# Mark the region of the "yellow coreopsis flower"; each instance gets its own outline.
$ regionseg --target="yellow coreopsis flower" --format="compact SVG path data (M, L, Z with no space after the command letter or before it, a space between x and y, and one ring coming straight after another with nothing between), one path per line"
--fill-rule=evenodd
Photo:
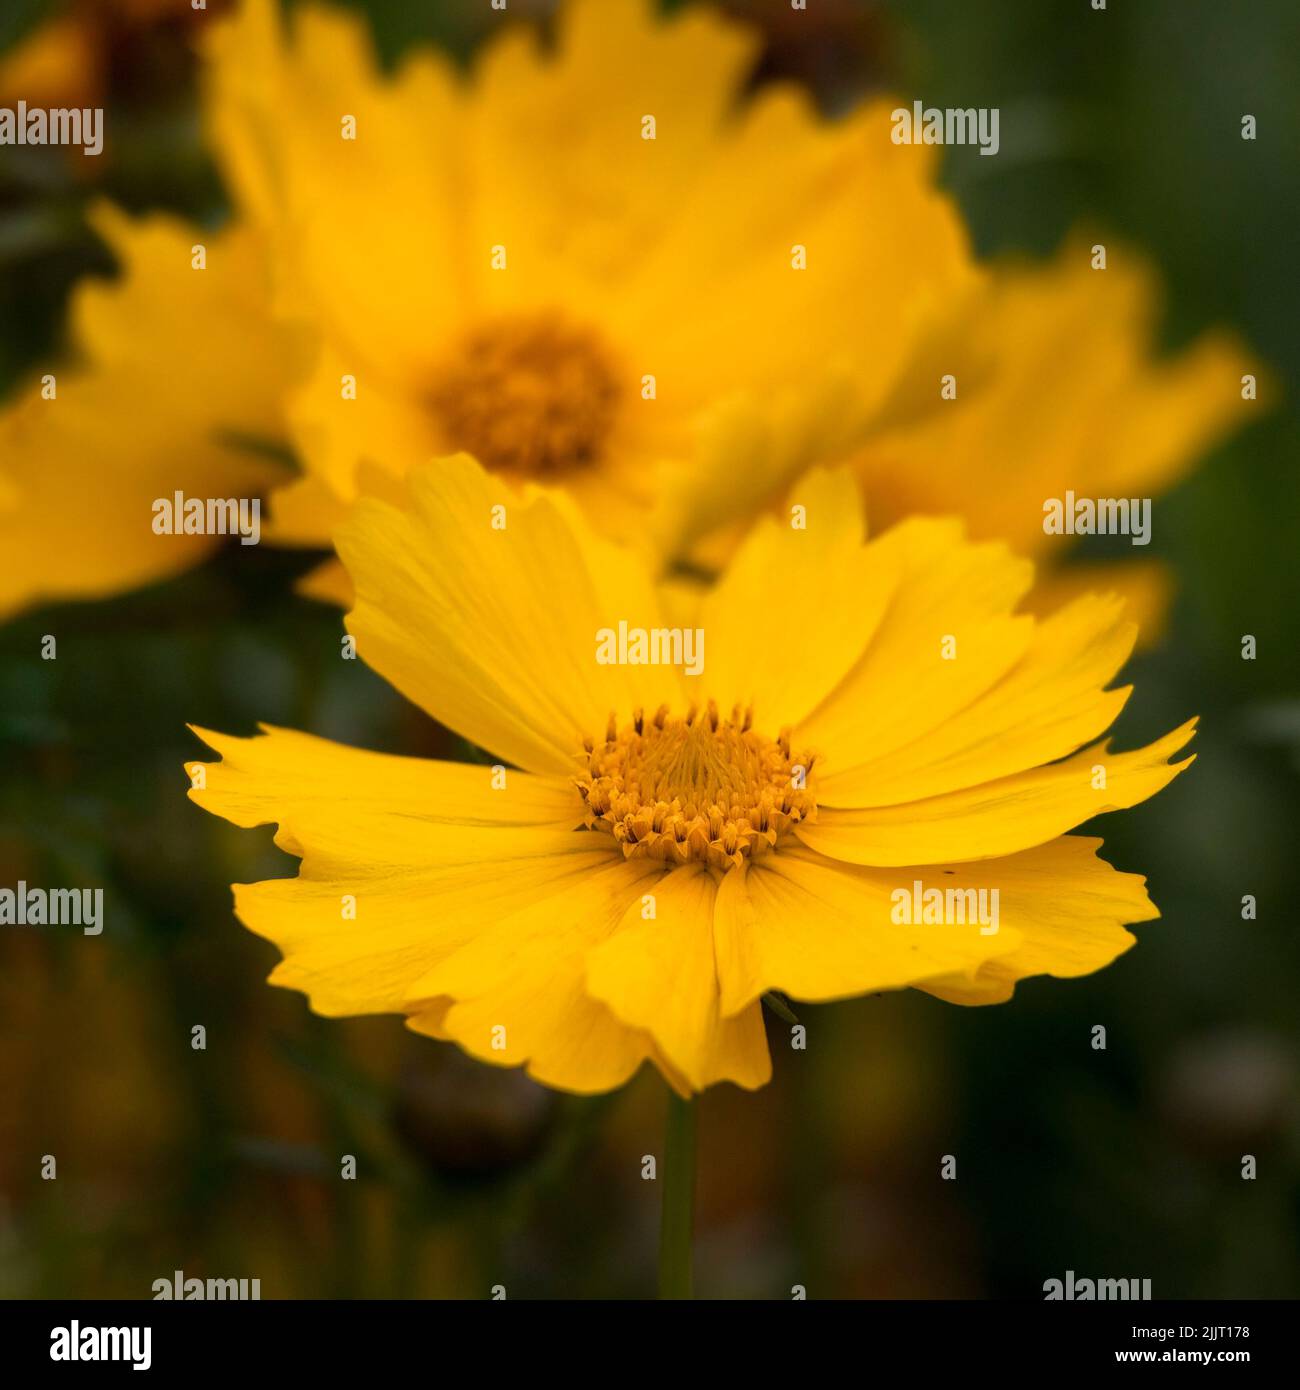
M724 1079L755 1088L770 1076L760 1000L769 990L812 1001L913 986L958 1003L1002 1002L1027 975L1079 976L1104 966L1134 942L1124 925L1157 917L1140 876L1118 872L1096 856L1100 841L1066 833L1098 813L1133 806L1162 788L1190 762L1167 762L1191 738L1192 722L1138 752L1114 753L1100 738L1126 701L1129 688L1107 689L1135 638L1116 598L1082 597L1045 620L1015 613L1033 569L999 543L969 543L957 521L909 520L865 544L857 485L846 471L813 473L799 484L788 519L760 521L707 593L656 586L642 557L598 537L563 492L531 484L522 493L462 455L412 471L400 504L364 499L338 540L357 598L347 623L363 658L429 714L502 760L487 767L378 755L276 728L250 739L203 733L223 761L188 764L194 801L241 826L278 823L277 844L303 859L298 877L236 887L237 915L285 953L271 981L304 991L320 1014L403 1013L411 1027L564 1089L588 1093L618 1086L649 1059L683 1095Z
M1089 560L1086 541L1045 526L1045 508L1070 496L1150 501L1179 480L1197 457L1257 410L1257 368L1232 333L1209 331L1180 356L1153 358L1157 319L1155 279L1143 260L1122 244L1100 247L1075 238L1049 264L1000 263L935 316L933 328L898 387L863 425L851 446L833 461L851 466L863 486L874 530L908 516L960 514L974 539L1003 539L1040 565L1032 606L1047 613L1071 596L1099 588L1123 593L1145 641L1158 629L1170 587L1165 568L1139 544L1127 559ZM682 474L666 501L678 511L675 532L705 566L720 562L744 532L744 516L730 519L708 476Z
M271 0L248 0L237 20L219 28L209 49L209 112L214 148L240 204L267 234L274 249L282 311L311 326L319 349L315 371L290 400L290 418L307 476L278 498L275 533L284 541L323 544L359 493L384 491L413 464L463 449L507 477L562 483L606 531L670 554L681 519L668 495L684 473L710 479L715 501L753 493L750 476L791 478L794 465L847 448L854 425L887 398L939 307L968 291L976 275L959 215L935 184L932 149L900 150L888 140L888 103L874 102L841 121L822 118L805 92L785 83L742 92L758 49L757 34L703 7L661 17L649 0L567 0L551 47L530 26L508 25L482 48L467 76L430 51L412 53L394 76L380 73L363 24L354 16L309 5L296 10L286 31Z
M1213 444L1245 424L1256 405L1256 366L1234 334L1219 329L1205 333L1183 353L1164 359L1153 356L1158 324L1156 278L1142 258L1118 241L1103 247L1074 238L1046 265L1013 262L1000 266L954 309L910 376L932 387L947 372L959 379L958 394L949 401L933 389L926 410L903 398L888 404L847 457L864 486L874 527L911 515L952 511L967 519L974 539L1003 539L1041 567L1032 605L1044 613L1076 594L1103 587L1123 593L1146 641L1160 624L1170 584L1162 563L1145 557L1150 534L1122 560L1089 558L1086 541L1045 526L1045 507L1070 496L1148 501L1168 491Z

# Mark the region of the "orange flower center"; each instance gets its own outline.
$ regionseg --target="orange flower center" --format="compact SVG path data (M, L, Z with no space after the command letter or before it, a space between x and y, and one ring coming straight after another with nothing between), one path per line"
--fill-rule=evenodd
M452 448L472 453L489 469L548 480L575 471L598 461L612 432L623 389L612 353L595 333L549 312L501 317L478 326L464 336L427 399Z
M751 728L752 711L733 710L731 719L722 719L712 700L702 713L693 706L684 717L671 717L663 705L648 722L638 710L629 725L618 731L612 714L603 743L586 742L587 774L575 780L586 806L586 824L610 832L627 857L643 856L677 864L700 859L723 871L772 849L792 826L815 815L816 800L810 784L812 757L793 758L787 729L774 740Z

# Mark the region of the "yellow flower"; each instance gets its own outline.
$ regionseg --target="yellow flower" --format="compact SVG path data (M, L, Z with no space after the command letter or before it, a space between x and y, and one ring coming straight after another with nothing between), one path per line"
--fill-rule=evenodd
M317 369L291 399L290 418L308 476L282 497L275 516L283 540L323 543L359 492L381 492L414 464L464 448L505 476L563 483L606 532L671 548L678 514L668 497L679 475L704 476L728 520L761 466L770 475L844 447L852 424L880 404L905 367L933 310L969 289L975 275L960 218L933 182L933 150L901 150L889 141L888 103L874 102L839 122L823 119L800 88L773 84L742 94L758 46L755 34L704 8L659 18L649 0L572 0L561 8L553 49L529 26L510 25L481 51L468 78L430 51L412 54L393 77L379 73L364 27L354 16L303 5L286 36L269 0L251 0L209 47L209 107L214 146L239 203L273 241L282 310L312 326L318 343Z
M281 398L292 360L292 335L271 323L263 254L250 228L206 234L164 214L134 220L104 204L91 218L123 266L119 281L85 281L73 297L70 335L76 350L69 367L44 370L0 413L0 585L0 619L36 601L103 597L181 572L223 543L221 536L154 534L155 500L173 501L176 490L200 498L255 497L285 476L285 469L248 444L283 437ZM206 269L194 269L197 244L206 247Z
M320 1014L405 1013L411 1027L567 1090L615 1088L648 1059L684 1094L724 1079L755 1088L770 1076L760 1000L770 990L813 1001L912 986L960 1003L1001 1002L1028 975L1079 976L1104 966L1134 941L1123 925L1157 917L1140 876L1117 872L1095 855L1101 841L1065 833L1097 814L1142 802L1189 764L1166 761L1191 738L1192 722L1139 752L1115 753L1100 738L1126 701L1129 688L1106 689L1135 638L1117 599L1086 596L1044 621L1014 612L1033 570L1000 544L967 542L957 521L909 520L865 544L857 486L847 471L817 472L800 482L787 521L760 521L715 586L698 596L654 582L642 558L597 536L563 492L531 484L520 493L464 455L413 470L401 504L364 499L338 541L358 598L347 622L361 657L432 716L501 760L490 767L377 755L276 728L249 739L202 733L224 761L188 764L194 801L241 826L278 823L277 844L303 859L298 877L236 887L237 915L284 952L271 982L303 990ZM659 653L659 665L607 659Z
M1050 612L1067 599L1097 588L1122 592L1145 640L1155 634L1170 587L1164 568L1138 547L1123 561L1086 561L1086 542L1044 529L1044 505L1067 497L1150 499L1169 489L1207 449L1245 422L1257 405L1243 396L1243 375L1259 372L1233 334L1208 332L1181 355L1162 360L1152 357L1157 319L1155 281L1148 266L1124 245L1108 240L1106 269L1093 269L1093 243L1074 238L1047 265L1000 264L935 316L931 333L899 385L837 460L853 468L864 488L869 518L876 532L907 516L957 514L966 519L973 539L1002 539L1041 565L1031 604L1036 612ZM679 534L690 540L722 512L709 508L710 479L685 476L673 495L680 512ZM698 541L694 552L704 566L720 562L743 533L743 520ZM940 394L945 374L952 377L952 398Z
M1047 613L1067 597L1099 587L1121 589L1145 639L1159 620L1168 585L1163 568L1136 547L1124 562L1059 564L1065 552L1082 561L1088 543L1044 530L1044 504L1067 497L1143 499L1157 497L1180 479L1207 450L1245 422L1257 405L1243 398L1243 375L1259 371L1235 336L1220 329L1204 334L1182 354L1162 360L1153 356L1158 320L1154 277L1143 259L1108 236L1106 269L1095 269L1093 246L1103 238L1069 240L1051 263L1001 265L954 311L914 374L931 387L947 371L960 378L957 399L941 400L935 389L927 408L907 418L906 402L888 404L849 459L864 484L874 527L911 515L952 510L968 519L973 539L1001 539L1048 569L1034 591L1034 610Z

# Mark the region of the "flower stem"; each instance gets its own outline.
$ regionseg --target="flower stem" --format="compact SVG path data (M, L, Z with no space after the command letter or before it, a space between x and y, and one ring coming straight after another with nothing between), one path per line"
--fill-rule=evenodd
M696 1106L694 1098L686 1101L670 1090L666 1117L659 1274L659 1295L665 1299L690 1299L692 1295L692 1251L696 1156Z

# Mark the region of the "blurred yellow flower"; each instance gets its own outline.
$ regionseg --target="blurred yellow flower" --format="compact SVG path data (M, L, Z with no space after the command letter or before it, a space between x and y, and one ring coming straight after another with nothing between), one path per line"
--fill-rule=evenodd
M1082 975L1106 965L1134 941L1123 925L1157 917L1140 876L1117 872L1095 855L1101 841L1065 833L1096 814L1144 801L1189 764L1167 762L1191 737L1194 720L1139 752L1116 754L1099 738L1119 714L1130 689L1106 689L1135 640L1117 599L1086 596L1045 620L1013 613L1034 569L998 543L969 543L957 521L906 520L866 545L857 484L846 470L814 472L798 484L787 519L758 522L715 586L698 595L655 583L642 557L600 538L562 491L530 484L520 493L463 454L411 471L402 503L363 499L338 538L357 597L347 625L365 661L436 719L501 759L494 768L378 755L277 728L250 739L202 733L223 762L189 764L193 801L241 826L278 823L277 844L302 859L299 875L235 888L238 917L285 953L271 982L303 990L321 1014L404 1013L411 1027L560 1088L591 1093L620 1085L648 1058L682 1094L724 1079L755 1088L770 1076L760 999L772 989L809 1001L912 986L960 1003L1002 1002L1026 975Z
M1145 642L1159 625L1169 585L1165 570L1155 559L1084 561L1085 544L1044 530L1044 505L1073 491L1078 497L1156 498L1183 476L1206 451L1244 423L1257 405L1243 397L1243 376L1260 371L1232 333L1209 331L1181 354L1163 360L1154 356L1158 319L1154 276L1141 257L1108 237L1106 269L1094 269L1094 245L1075 238L1044 266L1017 262L998 268L954 312L916 376L933 384L943 372L961 372L962 390L952 402L933 394L929 408L906 420L904 403L889 404L850 458L866 489L873 525L881 527L910 514L953 512L967 518L974 539L1002 539L1047 569L1029 601L1036 612L1049 612L1067 598L1099 587L1124 593ZM1067 550L1075 564L1059 567Z
M180 488L199 497L256 496L287 471L248 444L283 437L282 398L292 359L291 335L269 319L264 257L250 228L205 234L163 214L134 220L105 204L93 220L123 266L117 281L85 281L74 294L70 318L77 354L68 368L43 372L20 391L0 418L0 550L7 560L0 572L0 618L37 601L106 596L174 574L196 563L223 542L217 535L155 535L153 503ZM206 248L206 270L191 268L197 243Z
M463 448L506 476L562 482L607 533L671 550L679 511L668 496L679 474L702 474L725 493L753 491L746 478L836 451L898 382L934 310L970 289L976 277L958 214L933 183L933 150L901 151L889 141L887 104L873 103L842 121L824 120L800 88L774 84L742 92L758 48L755 34L704 8L659 17L648 0L570 0L559 12L554 45L544 48L532 26L509 25L480 52L468 78L432 52L412 53L392 77L379 72L364 26L355 16L305 5L286 34L270 0L250 0L208 47L212 143L239 201L272 241L282 310L312 326L320 349L314 373L293 395L289 414L307 476L280 498L274 515L281 539L321 544L361 491L382 491L414 464Z
M1044 528L1044 504L1067 495L1148 499L1169 489L1205 451L1258 408L1243 396L1243 375L1259 371L1231 333L1209 332L1182 354L1164 361L1153 357L1157 323L1155 281L1147 265L1125 246L1111 242L1105 269L1093 269L1094 245L1075 238L1044 266L1015 262L994 267L966 294L945 307L904 379L841 458L862 481L873 531L912 515L961 515L974 539L1001 539L1039 563L1042 572L1028 603L1043 614L1078 593L1101 589L1123 593L1146 641L1159 625L1170 585L1162 565L1135 548L1132 560L1078 563L1085 546L1075 540L1068 568L1060 565L1074 538L1050 534ZM675 492L684 535L723 514L708 505L709 478L686 476ZM703 564L718 563L743 533L743 523L734 523L694 546ZM940 394L945 373L955 381L951 399Z

